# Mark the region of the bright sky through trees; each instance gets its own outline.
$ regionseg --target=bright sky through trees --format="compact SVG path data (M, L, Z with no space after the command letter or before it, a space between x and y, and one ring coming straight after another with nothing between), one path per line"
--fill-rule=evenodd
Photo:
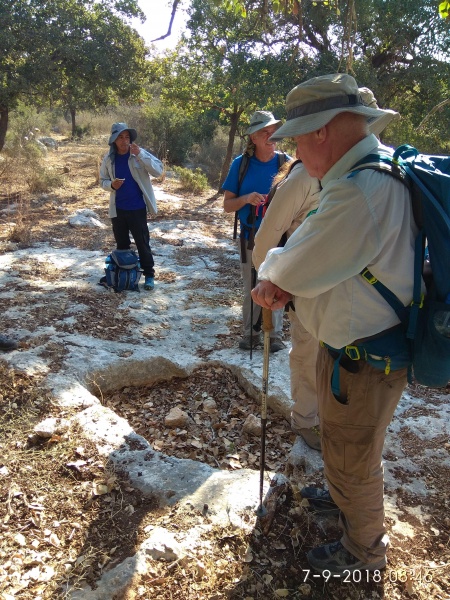
M172 11L172 0L138 0L139 7L145 14L147 19L144 24L140 23L138 19L133 19L131 24L145 40L146 45L150 45L151 41L166 34L168 30ZM158 51L162 51L167 48L174 48L178 41L186 21L186 14L182 7L187 2L179 3L172 26L171 35L162 40L154 43Z

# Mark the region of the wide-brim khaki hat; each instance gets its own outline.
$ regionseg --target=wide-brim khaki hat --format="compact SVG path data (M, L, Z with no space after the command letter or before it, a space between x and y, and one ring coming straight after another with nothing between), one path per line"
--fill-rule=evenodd
M344 112L349 112L366 116L369 127L376 125L376 130L384 129L393 118L400 115L394 111L382 109L367 105L364 101L355 79L347 74L332 74L313 78L295 87L286 97L287 120L270 138L275 141L286 137L293 137L310 133L319 129L327 124L337 115Z
M256 111L250 119L250 124L248 128L245 133L248 135L252 134L266 127L273 125L280 125L282 121L276 119L272 113L268 111Z
M130 135L130 141L133 142L137 137L137 132L135 129L128 127L127 123L121 122L112 124L111 133L108 144L111 145L115 142L118 136L124 131L128 131Z
M369 122L369 131L377 136L379 136L384 129L389 125L391 121L400 117L399 113L391 110L386 110L385 113L373 121ZM379 108L375 97L373 93L369 88L365 87L361 87L359 90L364 104L372 108Z

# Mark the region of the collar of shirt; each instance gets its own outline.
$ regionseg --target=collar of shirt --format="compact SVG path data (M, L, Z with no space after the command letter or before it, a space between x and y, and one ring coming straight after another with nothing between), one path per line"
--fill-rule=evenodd
M368 154L376 152L381 148L386 149L388 148L381 145L379 141L375 135L370 134L354 146L333 165L325 175L321 181L321 184L324 189L331 180L338 179L346 173L361 159Z

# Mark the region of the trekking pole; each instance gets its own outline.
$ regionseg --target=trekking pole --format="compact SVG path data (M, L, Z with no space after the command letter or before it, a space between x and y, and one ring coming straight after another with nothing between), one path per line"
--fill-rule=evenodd
M262 327L264 334L263 369L263 375L261 399L261 440L260 463L260 503L256 513L256 517L263 517L267 514L267 510L263 505L263 490L264 476L265 454L265 439L267 415L267 395L268 387L269 365L270 341L270 333L273 329L272 316L272 310L262 308L263 320Z
M251 326L250 345L250 360L252 360L253 346L253 333L254 329L253 326L254 304L253 299L251 296L250 315ZM252 264L251 271L251 289L255 288L256 282L256 270L254 266Z
M251 206L250 213L252 228L249 235L249 239L247 248L252 251L254 246L255 224L255 217L256 215L254 206ZM251 328L250 331L250 360L252 360L253 348L253 312L254 306L253 299L251 296L250 313ZM251 268L250 276L251 282L251 289L255 286L256 282L256 271L252 263Z

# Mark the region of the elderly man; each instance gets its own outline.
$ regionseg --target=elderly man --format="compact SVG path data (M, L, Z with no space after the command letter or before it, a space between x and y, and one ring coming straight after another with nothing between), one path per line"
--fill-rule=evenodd
M324 469L330 492L309 487L302 493L314 503L323 500L340 510L341 539L312 549L308 554L308 562L317 571L329 570L333 575L358 570L374 571L385 567L388 539L384 522L382 454L385 433L406 384L410 356L404 333L396 314L372 285L373 281L366 273L366 267L406 305L412 300L415 225L408 191L402 183L389 176L371 169L352 171L352 166L369 154L387 150L368 129L374 121L389 121L397 113L366 106L354 78L345 74L334 74L311 79L297 86L286 97L287 121L275 134L276 139L291 137L297 142L297 154L310 175L320 180L322 188L317 212L306 219L287 241L285 247L271 250L258 271L260 282L252 292L253 300L265 308L278 309L294 298L296 311L304 326L321 344L317 359L317 383Z

